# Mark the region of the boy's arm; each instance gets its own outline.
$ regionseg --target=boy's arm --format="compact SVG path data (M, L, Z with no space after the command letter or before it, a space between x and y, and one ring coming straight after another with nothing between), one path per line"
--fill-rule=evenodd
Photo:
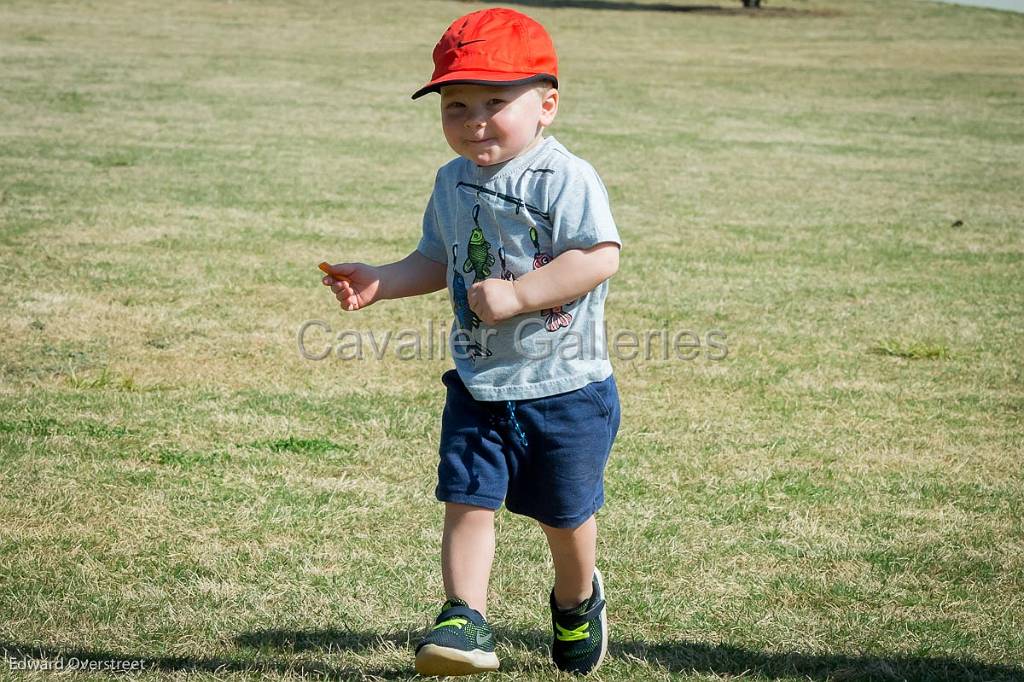
M381 274L381 299L394 299L431 293L447 287L446 275L447 265L430 259L416 250L400 261L379 267Z
M580 297L590 291L617 272L619 260L619 245L613 242L604 242L586 249L572 249L565 251L543 267L532 271L511 282L501 279L490 278L474 284L468 290L470 307L486 324L491 325L514 316L563 305Z
M323 284L331 288L343 310L350 311L360 310L380 300L406 297L429 293L446 287L446 264L429 259L417 250L400 261L381 266L373 266L362 263L321 264L321 268L328 274L323 279Z
M533 312L565 304L578 298L590 291L617 272L619 260L619 245L607 241L587 249L572 249L565 251L542 268L531 271L512 283L520 309L519 314Z

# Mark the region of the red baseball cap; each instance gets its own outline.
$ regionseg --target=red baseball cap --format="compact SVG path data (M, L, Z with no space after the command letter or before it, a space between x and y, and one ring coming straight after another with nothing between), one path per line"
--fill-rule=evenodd
M438 92L443 84L515 85L551 79L557 88L557 56L552 40L541 24L524 14L505 8L491 8L470 13L454 21L442 36L433 51L434 72L430 81L412 95L413 100L430 92Z

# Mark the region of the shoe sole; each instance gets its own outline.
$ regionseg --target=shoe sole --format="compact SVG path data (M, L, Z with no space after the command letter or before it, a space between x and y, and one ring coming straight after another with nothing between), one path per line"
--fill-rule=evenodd
M595 577L598 583L602 598L605 600L605 604L601 620L601 630L602 638L601 651L598 659L591 671L592 672L601 666L607 652L608 644L608 620L607 599L602 576L599 570L595 566Z
M499 661L495 653L478 650L467 651L431 644L426 644L416 653L415 666L416 672L422 675L433 676L450 676L467 675L496 670L499 668Z

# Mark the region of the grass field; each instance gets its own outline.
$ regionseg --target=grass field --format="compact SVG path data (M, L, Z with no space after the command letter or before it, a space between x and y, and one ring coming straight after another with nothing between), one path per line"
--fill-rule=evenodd
M917 1L771 1L765 11L670 11L659 3L509 2L547 24L561 53L562 103L552 134L597 167L609 189L625 246L606 309L614 329L723 332L726 359L639 359L615 363L625 417L607 474L608 503L600 515L599 561L606 576L614 641L599 680L1021 680L1024 676L1024 16ZM413 249L435 169L451 156L439 131L436 100L408 100L430 73L429 53L448 21L480 4L459 2L0 2L0 645L12 659L143 660L143 678L412 678L412 648L440 605L440 506L432 496L446 359L305 360L297 353L297 330L306 319L368 333L448 324L452 311L443 293L344 314L318 280L319 260L389 262ZM521 518L501 513L490 607L504 668L491 679L557 680L546 656L551 568L541 532ZM0 665L2 678L46 677Z

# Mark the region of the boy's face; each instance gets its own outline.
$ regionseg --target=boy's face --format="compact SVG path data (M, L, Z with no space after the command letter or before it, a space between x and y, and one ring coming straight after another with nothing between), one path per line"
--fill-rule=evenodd
M445 86L441 88L441 114L443 131L448 144L459 155L481 166L487 166L507 161L533 146L540 138L541 131L551 124L557 111L558 93L553 87L538 87L537 83L516 86L464 85Z

